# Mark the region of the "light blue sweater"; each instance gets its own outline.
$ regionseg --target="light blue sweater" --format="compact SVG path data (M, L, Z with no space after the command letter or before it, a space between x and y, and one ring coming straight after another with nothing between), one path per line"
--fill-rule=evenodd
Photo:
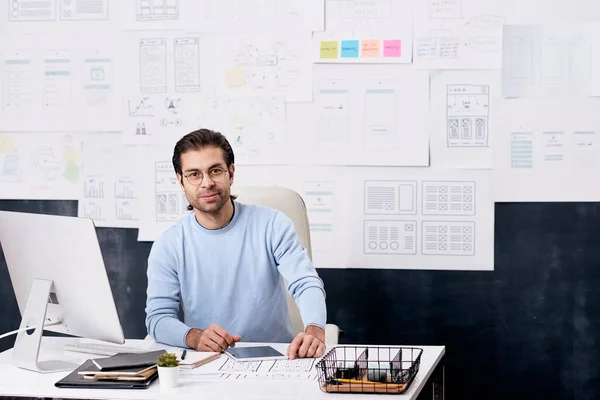
M299 240L291 220L281 212L268 208L234 202L234 215L228 226L210 231L199 224L192 213L167 231L153 244L148 261L148 280L146 314L146 326L149 334L158 342L186 348L185 337L191 328L205 329L214 322L233 335L241 335L242 341L255 342L289 343L293 338L287 307L286 293L282 283L282 274L288 283L288 289L298 306L305 326L314 325L325 328L326 318L325 293L323 284ZM181 298L184 315L184 323L177 318Z

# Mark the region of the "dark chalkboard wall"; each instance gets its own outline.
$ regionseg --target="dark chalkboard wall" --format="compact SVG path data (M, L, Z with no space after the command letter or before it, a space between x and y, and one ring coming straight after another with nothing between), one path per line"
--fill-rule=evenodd
M595 203L532 203L528 204L496 204L495 271L491 272L319 269L326 286L329 320L344 329L340 342L349 343L446 345L446 387L448 399L600 399L600 206ZM137 230L98 228L98 235L125 333L130 338L145 337L144 316L146 280L145 272L150 243L136 242ZM20 320L4 260L0 254L0 333L17 328ZM76 216L76 201L8 201L0 201L0 209ZM14 339L0 340L0 350L8 349Z

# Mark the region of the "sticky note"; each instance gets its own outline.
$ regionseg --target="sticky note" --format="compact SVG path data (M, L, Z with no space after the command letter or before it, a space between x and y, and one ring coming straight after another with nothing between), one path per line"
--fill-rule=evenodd
M15 152L15 148L14 137L12 136L0 136L0 154L11 154Z
M359 41L357 40L345 40L341 42L341 58L358 58L359 56Z
M226 70L225 72L225 76L227 87L241 87L245 85L245 72L243 68L239 67L234 67Z
M338 58L338 55L339 45L338 41L321 41L320 46L320 58L323 59L331 59Z
M362 40L361 45L361 58L375 58L380 57L380 40L375 40L369 39L371 40Z
M383 52L384 58L394 58L401 57L401 40L384 40L383 46L384 50Z

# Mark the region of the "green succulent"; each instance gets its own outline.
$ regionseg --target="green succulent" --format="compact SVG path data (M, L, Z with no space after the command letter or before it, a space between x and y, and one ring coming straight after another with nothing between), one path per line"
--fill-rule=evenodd
M179 366L179 361L177 358L176 354L167 352L160 355L157 360L157 366L162 367L174 367Z

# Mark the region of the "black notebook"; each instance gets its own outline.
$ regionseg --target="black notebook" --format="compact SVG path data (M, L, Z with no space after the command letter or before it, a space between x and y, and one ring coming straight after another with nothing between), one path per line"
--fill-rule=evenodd
M62 379L55 383L55 386L61 388L79 388L102 389L146 389L158 376L158 372L156 372L143 381L108 380L98 380L86 379L84 375L80 375L78 371L85 371L94 370L94 364L92 360L87 360L86 362Z
M141 353L120 353L113 356L102 358L97 358L92 360L99 370L106 371L124 368L145 367L156 364L159 355L166 353L165 349Z

